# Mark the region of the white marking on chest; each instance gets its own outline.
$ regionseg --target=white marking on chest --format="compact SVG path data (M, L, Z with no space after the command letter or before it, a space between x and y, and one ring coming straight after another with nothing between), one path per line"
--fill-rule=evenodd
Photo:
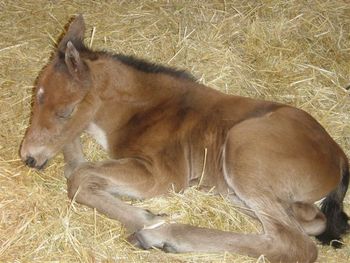
M86 131L87 131L87 133L91 135L97 142L99 144L106 150L108 150L108 143L106 134L104 130L99 127L99 126L94 123L90 123Z

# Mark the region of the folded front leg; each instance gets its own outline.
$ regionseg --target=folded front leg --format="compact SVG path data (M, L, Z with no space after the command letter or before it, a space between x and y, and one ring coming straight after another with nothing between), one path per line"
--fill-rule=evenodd
M79 137L75 139L70 143L64 146L63 151L64 160L65 164L64 169L64 174L67 179L70 177L75 168L76 168L83 163L86 162L82 149L82 146L80 141L80 137Z
M117 196L127 196L133 198L142 199L146 197L151 197L158 194L166 192L167 188L162 185L158 185L154 177L141 160L130 158L93 163L85 162L80 153L76 154L73 150L80 146L76 141L75 143L65 148L66 173L68 188L68 196L77 202L91 207L113 219L118 220L132 232L142 229L144 226L155 225L164 220L161 216L154 214L147 210L132 206L120 200Z

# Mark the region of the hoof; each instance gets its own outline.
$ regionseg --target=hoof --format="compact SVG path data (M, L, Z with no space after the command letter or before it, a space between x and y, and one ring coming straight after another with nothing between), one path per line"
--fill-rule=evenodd
M130 244L136 248L142 249L146 249L142 244L138 238L137 236L137 232L136 232L132 234L127 237L126 241Z
M170 229L176 225L162 223L161 225L157 226L158 225L148 227L141 230L137 231L128 237L127 240L129 243L135 247L147 250L152 248L156 248L164 251L170 253L178 253L180 252L178 248L177 243L174 239L171 233Z
M178 253L178 251L174 248L176 247L173 247L170 243L166 242L165 242L163 246L162 250L167 253Z
M155 247L151 247L146 244L145 243L137 232L135 232L126 239L128 243L135 247L140 249L147 250ZM178 253L178 252L170 243L166 242L161 246L155 246L158 248L167 253Z

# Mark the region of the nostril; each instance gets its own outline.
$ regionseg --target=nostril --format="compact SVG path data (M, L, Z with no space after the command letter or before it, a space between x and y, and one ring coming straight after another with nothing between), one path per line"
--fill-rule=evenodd
M35 167L36 162L34 158L30 156L26 158L28 159L25 160L25 164L28 166L33 168L34 167Z

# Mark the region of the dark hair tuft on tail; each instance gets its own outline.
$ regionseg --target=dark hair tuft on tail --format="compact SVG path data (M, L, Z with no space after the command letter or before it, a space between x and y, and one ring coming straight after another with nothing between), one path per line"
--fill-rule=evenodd
M348 222L349 218L347 214L343 210L343 200L347 191L349 182L349 169L347 164L343 171L342 181L334 191L333 191L322 201L321 206L321 210L327 218L326 228L324 232L316 237L322 244L327 245L331 245L335 248L339 248L342 246L341 237L344 234L349 231L350 227Z

